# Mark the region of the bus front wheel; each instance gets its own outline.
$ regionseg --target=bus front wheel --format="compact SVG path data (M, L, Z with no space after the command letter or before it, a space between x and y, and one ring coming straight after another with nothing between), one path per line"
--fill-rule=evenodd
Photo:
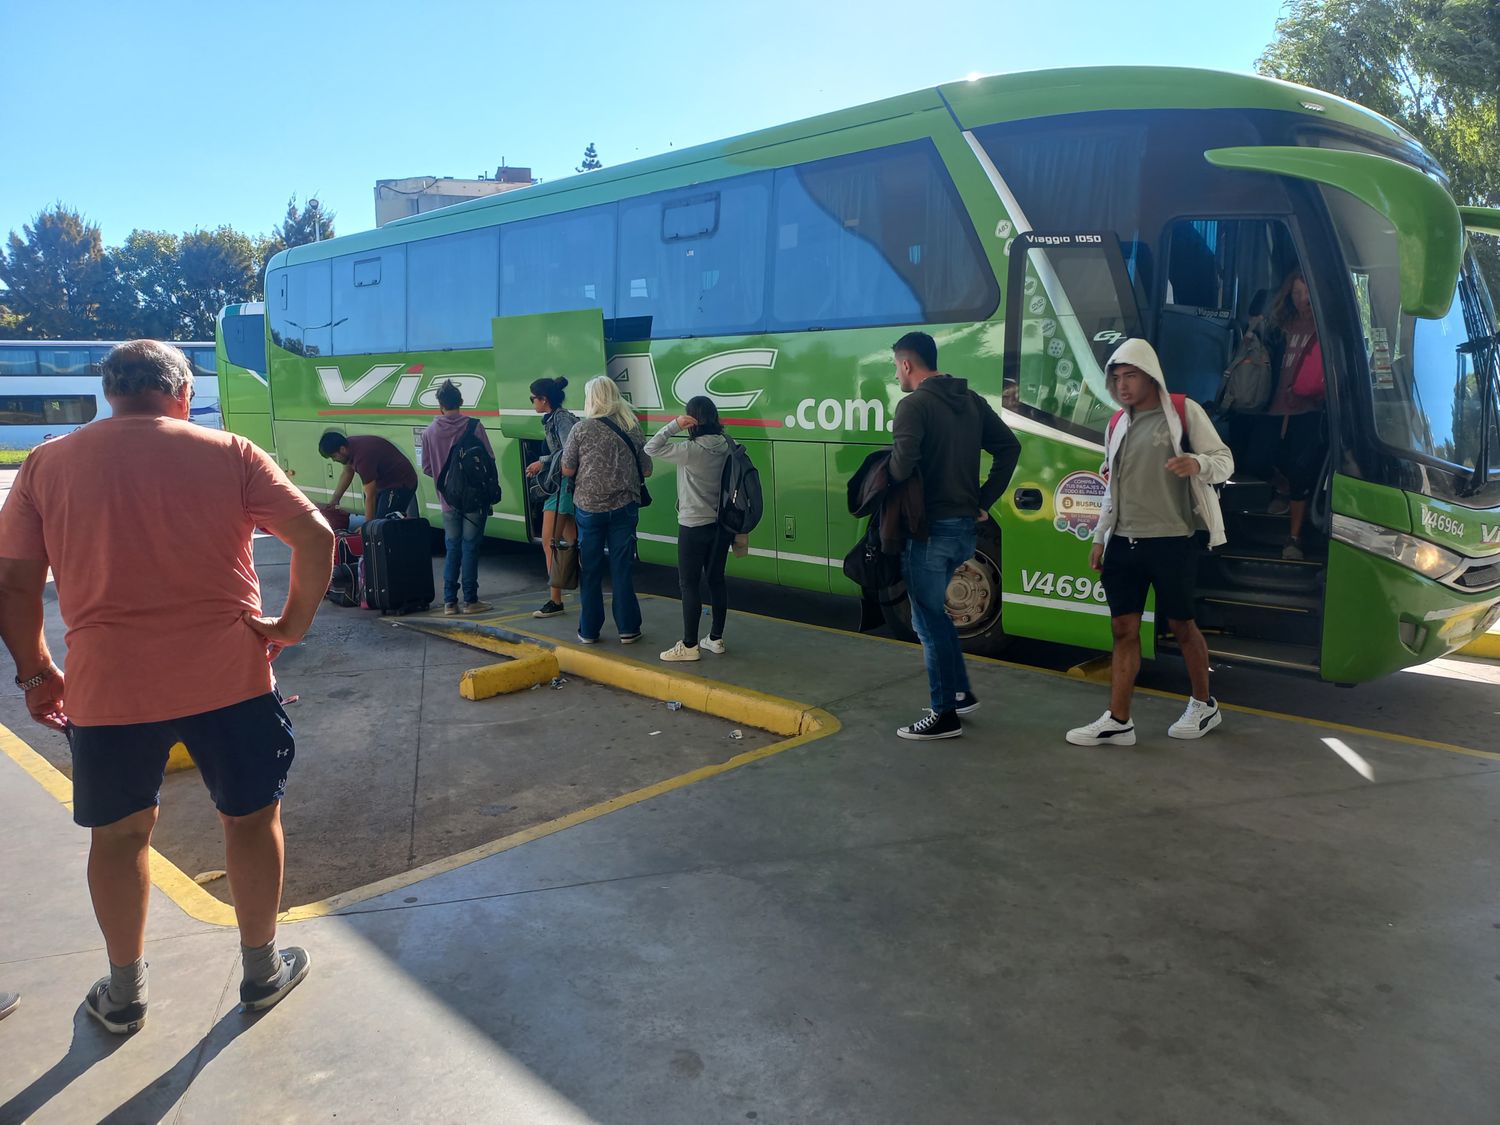
M1001 594L1001 543L999 531L992 519L978 526L975 555L956 571L948 587L944 606L957 629L965 651L976 655L999 656L1012 640L1004 633ZM912 625L910 601L903 593L899 598L880 597L882 612L893 635L902 640L918 641Z

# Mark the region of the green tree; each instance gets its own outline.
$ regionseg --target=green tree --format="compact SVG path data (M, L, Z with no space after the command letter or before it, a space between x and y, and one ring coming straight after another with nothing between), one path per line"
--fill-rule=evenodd
M334 225L335 212L326 210L316 198L309 199L307 207L300 210L294 193L289 199L286 212L281 224L273 227L269 235L256 237L255 241L258 258L258 274L263 276L266 265L275 254L292 247L335 237Z
M576 168L576 172L586 172L600 169L604 166L599 159L595 144L591 140L584 151L581 165Z
M179 288L175 303L183 339L214 339L216 313L226 304L254 299L260 293L259 262L255 240L225 225L214 231L196 231L181 238L178 259Z
M0 251L0 279L8 288L5 302L14 319L16 335L31 338L87 338L94 335L98 310L109 280L99 228L60 202L41 211L31 223L23 225L21 233L11 232L5 249Z
M99 335L108 338L145 338L168 339L180 338L181 320L175 308L176 296L181 287L178 259L180 238L167 232L134 230L121 246L110 249L106 255L109 278L106 296L101 305L99 316Z
M1461 203L1500 206L1500 5L1493 0L1290 0L1276 26L1275 38L1256 63L1259 72L1348 97L1406 127L1435 155L1448 173L1455 198ZM1500 282L1500 257L1494 240L1483 236L1475 241L1488 278Z

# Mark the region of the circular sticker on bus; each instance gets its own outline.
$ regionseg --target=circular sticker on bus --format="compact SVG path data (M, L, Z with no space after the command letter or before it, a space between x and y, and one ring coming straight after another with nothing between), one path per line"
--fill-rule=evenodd
M1072 534L1080 540L1090 539L1102 513L1103 500L1107 485L1103 477L1094 472L1080 471L1066 475L1057 486L1054 497L1055 525L1058 531Z

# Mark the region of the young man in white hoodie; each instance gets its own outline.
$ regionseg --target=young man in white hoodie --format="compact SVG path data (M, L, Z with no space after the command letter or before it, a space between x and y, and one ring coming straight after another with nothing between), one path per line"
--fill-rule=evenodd
M1098 720L1067 732L1067 741L1076 745L1134 745L1137 736L1130 716L1133 691L1141 660L1140 631L1148 590L1155 589L1157 615L1165 616L1187 664L1193 694L1183 715L1167 729L1171 737L1196 740L1221 724L1222 716L1211 694L1207 645L1193 618L1199 532L1207 532L1210 549L1226 541L1214 484L1225 482L1233 472L1233 456L1198 403L1169 393L1155 351L1145 340L1132 339L1120 344L1106 365L1108 388L1122 408L1110 422L1106 438L1106 490L1089 565L1101 574L1110 609L1113 638L1110 708Z

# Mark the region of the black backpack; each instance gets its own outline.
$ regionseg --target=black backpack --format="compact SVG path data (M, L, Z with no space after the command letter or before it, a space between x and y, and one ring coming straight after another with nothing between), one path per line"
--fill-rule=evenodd
M757 526L763 515L763 496L759 473L744 446L725 436L730 446L722 472L719 506L719 525L732 535L747 534Z
M475 434L479 419L471 418L464 433L450 450L447 460L436 480L437 489L451 508L460 512L471 512L490 509L501 500L501 489L496 462Z

